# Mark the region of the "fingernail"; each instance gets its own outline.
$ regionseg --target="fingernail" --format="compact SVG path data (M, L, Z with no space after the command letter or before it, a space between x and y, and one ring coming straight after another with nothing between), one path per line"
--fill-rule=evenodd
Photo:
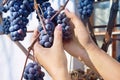
M56 28L60 31L62 31L62 28L61 24L58 24Z

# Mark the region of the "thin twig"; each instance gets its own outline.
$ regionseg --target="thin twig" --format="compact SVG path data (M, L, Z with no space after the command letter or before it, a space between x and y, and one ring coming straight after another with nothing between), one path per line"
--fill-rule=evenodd
M27 33L33 33L35 31L33 30L28 30Z
M23 70L22 75L20 80L24 79L23 78L24 73L27 62L28 58L30 54L30 50L28 50L28 52L25 62Z
M41 23L43 28L46 34L48 32L46 31L44 22L40 14L38 9L38 5L36 1L37 0L34 0L34 7L37 13Z
M44 14L40 5L40 3L38 6L42 14L43 17L44 15Z
M70 0L67 0L63 7L57 12L56 13L56 14L52 16L50 20L52 20L63 10L64 10L69 1Z
M3 0L2 3L2 5L6 4L8 0Z
M32 49L34 45L38 39L40 35L40 32L37 36L28 49L31 50L32 50Z
M16 41L13 42L25 53L26 57L27 56L29 52L27 50L20 42ZM29 58L29 59L33 60L33 57L30 53ZM10 37L10 35L6 35L8 36L9 39Z
M20 42L16 41L17 42L14 42L25 54L27 56L29 52L27 50ZM29 58L29 59L33 60L33 57L30 53Z
M21 80L22 80L24 73L25 68L27 63L28 57L29 59L30 51L32 50L35 43L38 39L40 35L40 33L39 33L35 40L33 42L28 49L28 53L26 58L25 63L22 74ZM44 30L46 31L45 26L40 14L38 9L38 5L36 1L37 0L34 0L34 6L40 20ZM68 0L62 9L60 9L59 13L56 14L56 15L60 13L65 7L67 4L69 0Z
M38 39L40 35L40 32L38 35L32 43L28 49L28 53L26 58L23 70L21 80L23 79L23 77L25 69L27 62L27 61L29 57L31 49L32 50L35 43ZM34 56L33 55L33 57L34 57ZM33 58L33 60L34 60L34 59Z
M39 33L35 40L34 40L28 49L28 53L29 52L26 58L23 70L21 78L21 80L23 79L24 72L27 62L28 58L30 54L31 49L32 50L35 43L38 39L40 35L40 33ZM36 0L34 0L34 6L40 19L42 25L44 30L46 31L45 28L44 24L39 13L38 6Z

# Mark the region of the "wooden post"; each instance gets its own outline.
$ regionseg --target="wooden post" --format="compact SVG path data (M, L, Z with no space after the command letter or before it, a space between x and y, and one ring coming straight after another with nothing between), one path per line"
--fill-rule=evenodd
M107 28L107 29L104 40L103 39L104 42L102 46L102 48L106 53L111 42L111 36L113 28L115 24L116 17L117 15L118 9L119 5L118 7L119 0L113 0L111 9L108 23Z
M113 40L112 45L112 57L115 58L116 58L116 52L117 54L116 48L117 48L116 44L116 40ZM113 39L117 39L117 35L113 35ZM113 30L114 31L116 31L117 30L115 26Z

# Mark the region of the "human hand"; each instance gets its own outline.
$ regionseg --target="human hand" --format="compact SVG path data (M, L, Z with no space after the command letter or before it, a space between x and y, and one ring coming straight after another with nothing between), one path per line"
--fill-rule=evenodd
M62 30L61 26L57 26L54 33L54 39L53 46L50 48L44 48L40 45L38 41L36 42L33 49L34 53L34 55L36 59L46 70L51 76L54 80L60 80L58 79L62 80L60 79L64 80L69 77L67 77L68 75L67 65L67 61L64 51L62 41ZM38 33L39 32L35 31L33 36L32 39L32 43L33 41L36 37L38 34Z
M89 47L87 46L93 42L93 40L91 38L87 29L83 23L79 18L76 14L75 16L75 13L69 12L66 8L65 12L67 16L67 17L71 19L71 23L73 24L74 29L74 33L75 37L81 45L82 47L86 49L87 48Z
M73 56L79 59L80 60L86 60L87 56L88 57L85 49L87 48L90 43L91 45L92 40L89 35L88 31L87 30L80 19L73 13L72 13L67 10L65 10L65 12L67 16L67 17L71 19L71 27L73 28L74 32L73 31L73 36L72 40L68 41L70 42L64 43L64 46L65 50Z
M81 61L81 60L85 62L84 63L95 71L96 71L92 63L86 50L87 49L88 49L93 42L89 35L89 34L86 28L83 24L81 20L73 13L72 13L67 10L65 10L65 12L67 16L67 17L71 19L71 27L72 27L74 32L73 33L73 38L68 42L66 43L65 41L64 46L65 50L71 55L75 57Z

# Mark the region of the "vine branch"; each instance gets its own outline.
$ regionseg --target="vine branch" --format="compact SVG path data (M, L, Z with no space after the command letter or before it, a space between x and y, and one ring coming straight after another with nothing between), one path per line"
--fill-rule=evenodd
M38 7L39 7L36 0L34 0L34 7L37 13L41 23L43 28L45 32L46 33L48 32L46 31L44 22L39 12Z
M52 20L63 10L64 10L69 1L70 0L67 0L63 7L61 8L60 9L57 13L56 11L56 14L52 16L50 20Z

